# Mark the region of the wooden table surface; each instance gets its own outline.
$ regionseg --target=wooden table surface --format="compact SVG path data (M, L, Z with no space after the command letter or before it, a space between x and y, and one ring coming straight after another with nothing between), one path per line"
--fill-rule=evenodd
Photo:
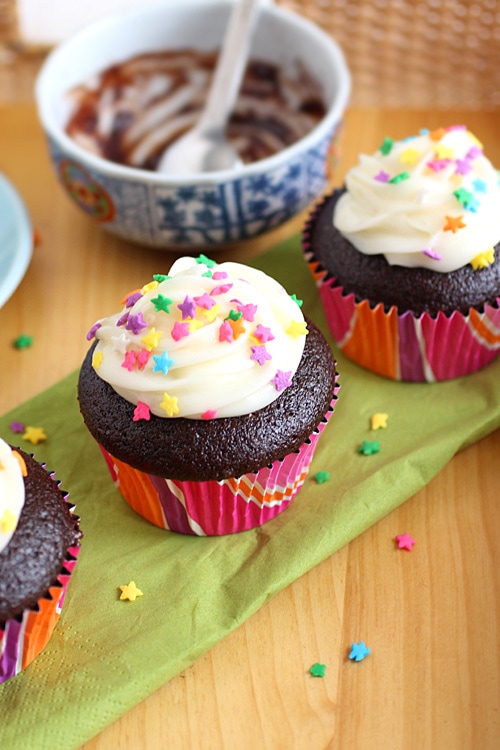
M327 748L384 749L488 750L500 747L500 533L499 470L500 430L457 455L419 494L276 596L244 624L188 668L84 746L85 750L230 749L306 750ZM0 412L8 411L77 368L88 346L84 336L90 324L110 308L121 292L149 274L170 267L171 255L159 251L142 249L107 235L74 208L54 179L24 70L16 86L16 65L0 75L0 170L14 183L25 202L41 239L23 283L0 311L0 348L2 365ZM368 110L354 107L346 116L342 160L334 182L340 182L360 150L375 151L384 136L403 137L421 128L464 122L478 135L493 163L500 164L500 112ZM245 247L224 251L220 257L247 258L262 251L301 226L304 217ZM363 639L372 652L361 664L348 659L351 643ZM398 552L391 540L405 531L418 540L412 552ZM34 335L34 347L19 352L11 342L22 332ZM312 677L307 671L313 660L327 665L324 678ZM64 344L52 345L58 330Z

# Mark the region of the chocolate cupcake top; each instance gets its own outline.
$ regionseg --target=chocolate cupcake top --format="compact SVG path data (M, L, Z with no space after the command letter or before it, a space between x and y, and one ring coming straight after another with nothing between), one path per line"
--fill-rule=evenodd
M398 142L387 137L373 155L360 155L359 163L346 175L346 193L338 200L333 217L334 227L360 252L366 255L383 255L390 265L424 268L440 273L449 273L470 264L475 268L482 268L493 262L493 248L500 242L500 223L498 212L500 205L500 191L497 172L484 155L481 143L464 125L424 131Z

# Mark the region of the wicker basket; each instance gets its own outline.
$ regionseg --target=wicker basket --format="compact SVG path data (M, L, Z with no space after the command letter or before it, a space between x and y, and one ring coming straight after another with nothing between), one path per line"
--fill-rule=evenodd
M281 5L308 17L335 37L343 49L353 76L352 104L362 106L496 109L500 108L500 3L495 0L368 0L275 0ZM16 23L15 0L0 0L0 44L16 42Z

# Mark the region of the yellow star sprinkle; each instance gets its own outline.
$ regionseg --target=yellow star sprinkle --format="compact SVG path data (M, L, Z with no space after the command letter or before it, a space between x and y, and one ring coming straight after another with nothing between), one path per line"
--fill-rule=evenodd
M444 144L439 144L434 148L435 155L438 160L443 160L450 159L454 158L454 149Z
M143 286L141 291L145 294L157 288L159 284L159 282L155 280L152 281Z
M155 327L152 327L148 332L141 340L147 350L151 351L158 346L160 340L163 334L163 331L156 331Z
M492 247L485 251L480 253L473 258L470 263L474 270L486 267L494 262L494 248Z
M220 304L216 303L218 304L213 305L211 309L203 309L202 312L205 317L206 317L208 322L212 322L216 318L218 313L220 309Z
M160 402L160 407L166 412L167 416L171 417L175 414L179 413L178 401L177 397L170 397L166 391L163 395L163 399L161 403Z
M132 581L127 585L121 585L119 588L121 592L120 596L120 600L124 600L135 601L138 596L143 596L143 592L137 587L134 581Z
M288 334L294 338L296 338L302 335L307 335L308 331L306 321L295 321L293 320L290 325L286 332Z
M403 151L400 156L400 162L411 165L415 164L418 159L420 155L419 151L413 147L409 147Z
M16 527L18 518L10 511L7 508L0 519L0 531L3 533L8 533L14 531Z
M191 333L199 329L204 326L203 322L197 319L194 319L189 321L188 326L189 332Z
M43 427L37 427L27 426L25 431L23 435L23 439L35 445L47 439L47 436Z
M92 367L97 371L102 363L103 359L103 353L100 351L94 351L92 359Z
M372 431L373 430L379 429L383 428L387 428L387 424L388 414L384 413L375 413L371 418L370 422Z

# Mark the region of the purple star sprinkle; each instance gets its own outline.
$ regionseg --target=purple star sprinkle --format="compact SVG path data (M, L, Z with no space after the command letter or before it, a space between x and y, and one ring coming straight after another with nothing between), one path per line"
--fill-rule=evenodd
M126 325L126 329L131 331L134 335L138 335L142 330L148 326L148 323L144 319L141 311L137 314L130 314L127 321Z
M467 159L457 159L456 162L455 174L467 175L473 168L470 160L466 158Z
M132 307L143 295L141 291L138 291L131 294L126 298L125 303L125 307L128 308Z
M272 333L270 328L264 326L259 323L256 327L253 333L253 336L258 339L262 343L269 341L274 340L275 337Z
M12 421L9 426L13 433L24 433L25 429L25 425L22 422L18 421Z
M376 180L383 183L387 183L388 182L390 178L390 174L389 174L383 170L382 170L373 178Z
M182 313L182 320L185 320L187 318L194 318L195 314L195 302L187 294L183 302L177 305L178 309L180 309Z
M93 339L94 338L97 331L101 326L101 322L96 322L90 329L87 334L86 337L89 341Z
M430 248L425 248L427 249L422 250L422 253L428 257L435 260L440 260L443 258L442 257L439 253L435 251Z
M116 326L121 326L127 323L129 316L129 311L127 311L116 321Z
M467 153L465 158L468 160L473 160L477 158L482 154L482 150L480 147L476 146L472 146Z
M266 360L272 359L272 357L267 351L264 345L260 346L251 346L252 353L250 359L257 361L260 366L264 365Z
M286 372L279 370L277 370L276 374L271 382L275 385L277 391L280 391L290 386L292 382L291 377L291 371Z

